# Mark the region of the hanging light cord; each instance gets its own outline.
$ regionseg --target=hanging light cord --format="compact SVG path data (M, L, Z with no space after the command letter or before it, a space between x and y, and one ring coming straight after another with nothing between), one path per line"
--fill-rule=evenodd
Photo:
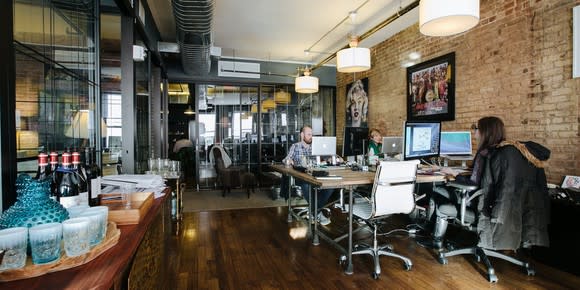
M336 29L345 22L351 17L351 13L357 13L359 9L360 9L370 1L371 0L367 0L359 6L354 10L352 11L337 24L332 28L328 31L320 38L305 51L310 52L314 46L315 46L333 31Z
M359 41L360 42L369 37L373 34L385 27L402 16L419 6L419 0L416 0L407 6L401 9L394 14L366 32L362 34L358 37ZM333 53L315 65L310 68L311 72L317 69L325 64L331 60L336 57L336 53ZM337 52L343 49L349 48L348 44L336 50Z

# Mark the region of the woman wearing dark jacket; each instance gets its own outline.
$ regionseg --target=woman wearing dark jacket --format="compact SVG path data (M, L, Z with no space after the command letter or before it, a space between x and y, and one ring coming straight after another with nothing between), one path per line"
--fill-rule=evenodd
M440 170L456 177L457 182L478 186L482 192L477 207L477 231L479 235L479 241L478 246L490 249L514 250L522 246L527 247L533 245L548 246L547 225L549 221L549 201L546 178L544 170L544 162L550 157L550 151L542 145L532 142L505 141L505 131L503 122L498 117L485 117L477 121L475 137L478 141L478 147L471 175L467 176L457 175L453 169L444 168ZM437 205L430 203L437 208L437 222L434 233L434 247L441 247L441 243L448 219L456 217L448 213L457 213L453 204L442 204L440 199ZM440 188L437 192L453 201L453 196Z

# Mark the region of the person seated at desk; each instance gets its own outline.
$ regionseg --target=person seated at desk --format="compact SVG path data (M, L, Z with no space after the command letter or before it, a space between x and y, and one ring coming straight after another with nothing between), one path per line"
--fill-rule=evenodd
M478 120L477 125L472 127L475 131L474 137L478 144L477 151L471 169L470 167L471 174L464 174L460 171L449 167L435 167L441 172L445 173L450 179L454 179L456 182L468 185L474 185L479 187L485 160L491 151L500 143L505 140L505 128L502 120L496 117L485 117ZM437 207L441 204L458 201L454 200L449 200L454 197L449 193L453 189L441 188L435 190L444 191L439 194L434 194L431 198L429 204L429 210L427 214L428 221L432 219Z
M504 124L502 120L496 117L491 116L479 119L475 128L475 137L478 142L478 148L475 156L471 175L460 175L458 171L448 167L442 167L441 171L453 176L456 182L488 189L494 184L482 184L482 176L514 176L506 171L506 167L509 161L519 157L515 154L520 154L536 167L537 160L544 161L549 157L550 151L541 145L533 142L506 142ZM505 201L509 199L519 186L518 182L533 184L536 176L528 176L523 180L503 183L511 185L499 189L493 193L496 198L492 200L485 196L478 207L482 211L478 225L478 229L490 226L489 222L493 223L490 211L491 206L496 206L493 213L497 214L501 211L509 211L513 209L502 207ZM439 210L441 205L452 203L457 204L454 195L449 194L453 190L441 188L443 194L435 194L430 205L430 214L436 213L436 223L433 234L433 247L441 248L447 222L447 217ZM493 231L486 231L486 233L480 233L480 244L491 240L503 242L511 237L495 237ZM516 220L504 220L504 226L508 227ZM506 150L510 146L514 146L518 150ZM508 169L517 172L519 168L510 168ZM491 248L495 246L486 245ZM493 180L495 178L487 178Z
M382 140L383 138L381 133L378 129L374 128L370 130L369 135L368 155L371 156L377 156L382 155Z
M378 163L379 158L383 158L382 147L382 140L383 138L381 133L378 129L374 128L370 130L369 135L369 144L367 150L368 157L369 163L370 165L374 165Z
M311 154L312 150L311 146L312 140L312 128L309 126L303 126L300 131L300 135L301 141L293 144L290 148L287 155L283 160L284 164L289 164L295 166L301 166L303 157L308 158ZM333 192L333 190L326 189L318 191L317 202L318 211L327 204L329 199ZM295 184L301 187L305 199L309 201L310 188L310 184L296 178ZM320 224L325 225L331 224L330 218L325 216L321 210L317 215Z

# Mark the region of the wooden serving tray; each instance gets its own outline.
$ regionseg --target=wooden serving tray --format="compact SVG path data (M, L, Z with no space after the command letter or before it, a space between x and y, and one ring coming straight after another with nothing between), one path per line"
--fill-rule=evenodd
M107 232L105 237L102 242L91 249L88 253L74 257L68 257L63 249L61 249L61 257L58 261L46 264L37 265L33 264L31 256L28 255L25 267L19 269L15 269L0 271L0 281L4 282L29 278L40 276L45 274L64 270L88 263L118 243L120 235L120 231L114 222L109 222L107 228Z
M147 212L153 203L154 197L154 192L136 192L131 194L131 207L127 208L121 202L119 193L103 194L99 195L101 205L107 206L109 207L108 220L120 225L138 224L142 218Z

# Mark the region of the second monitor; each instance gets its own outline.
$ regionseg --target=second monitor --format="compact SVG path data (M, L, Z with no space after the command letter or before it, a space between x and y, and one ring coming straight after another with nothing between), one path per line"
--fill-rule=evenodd
M387 137L383 137L382 144L382 151L385 155L386 156L393 156L402 153L403 142L403 138L398 136L389 136Z
M404 160L427 158L439 156L440 150L441 122L434 122L408 121L405 123L404 134L404 148L403 152L404 156Z
M336 155L336 137L327 137L315 136L313 137L312 138L312 142L311 146L312 152L310 153L314 156L329 156Z

